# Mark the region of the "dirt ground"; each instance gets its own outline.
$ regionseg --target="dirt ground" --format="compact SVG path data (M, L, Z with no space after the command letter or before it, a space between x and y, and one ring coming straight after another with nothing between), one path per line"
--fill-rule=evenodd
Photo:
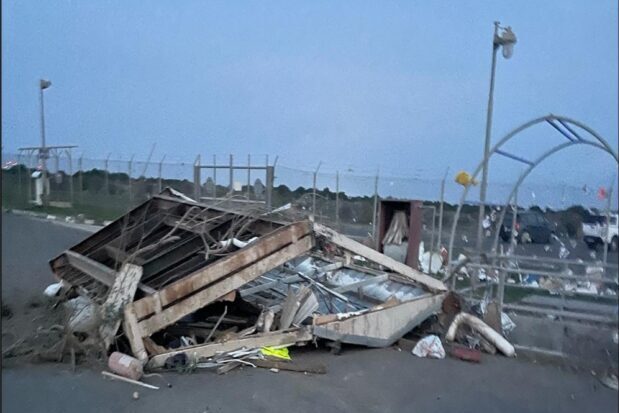
M617 392L606 388L591 374L522 360L484 355L481 364L472 364L449 358L442 360L421 359L395 348L373 349L346 346L341 356L335 356L324 350L296 349L292 351L292 358L306 362L319 362L327 365L327 375L313 375L248 368L233 371L221 377L207 370L188 374L166 373L163 378L151 377L145 381L161 386L160 390L143 389L130 384L106 380L100 375L103 365L79 365L76 372L72 372L68 364L32 364L17 360L2 361L2 411L55 412L161 411L188 412L303 411L374 412L408 411L507 412L547 412L618 411ZM2 237L2 298L13 314L2 319L3 348L45 323L46 311L41 291L54 280L47 265L48 260L88 234L83 231L25 217L3 214ZM139 400L132 400L133 391L139 391ZM166 387L164 381L171 382L172 388Z

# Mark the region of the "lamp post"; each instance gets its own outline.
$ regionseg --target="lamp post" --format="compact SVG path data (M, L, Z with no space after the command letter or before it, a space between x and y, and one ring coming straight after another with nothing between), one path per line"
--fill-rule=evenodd
M510 26L503 28L498 21L494 23L493 48L490 84L487 113L487 118L485 135L484 156L481 185L480 190L480 200L477 239L477 250L481 255L483 243L483 223L485 216L485 208L488 173L488 158L490 150L491 132L493 108L493 97L495 78L496 60L498 48L502 48L502 54L505 59L511 58L514 46L517 41L515 35L512 31ZM502 34L498 33L501 28Z
M49 194L49 186L47 172L46 161L49 156L49 151L46 146L45 135L44 106L44 96L43 91L51 86L51 81L40 79L39 87L40 93L40 105L41 127L41 147L39 151L39 157L41 162L43 186L42 199L43 204L47 206Z

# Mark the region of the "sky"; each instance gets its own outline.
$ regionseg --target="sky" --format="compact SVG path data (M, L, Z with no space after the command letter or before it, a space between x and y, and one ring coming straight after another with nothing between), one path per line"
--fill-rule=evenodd
M322 161L322 172L347 171L353 174L408 177L437 183L447 171L474 170L483 154L494 20L512 27L518 39L512 59L497 58L492 137L493 144L515 127L531 119L551 113L564 115L585 123L605 138L616 152L618 131L617 2L604 0L492 1L286 1L45 1L2 1L2 151L13 152L19 147L40 144L38 78L50 79L53 85L44 92L47 144L76 144L86 158L146 158L155 144L153 159L191 162L199 153L204 159L233 153L237 159L279 156L278 165L292 169L312 170ZM569 185L573 187L607 185L616 173L616 164L608 154L590 147L577 147L559 153L540 166L527 180L531 185ZM507 145L506 150L533 160L545 150L566 140L546 124L529 129ZM494 184L514 182L525 165L496 156L490 163L490 181Z

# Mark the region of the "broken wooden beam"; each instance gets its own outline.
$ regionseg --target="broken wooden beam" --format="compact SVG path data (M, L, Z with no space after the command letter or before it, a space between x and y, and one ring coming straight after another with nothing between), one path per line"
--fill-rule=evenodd
M212 357L218 354L237 350L243 348L251 349L270 346L293 345L297 343L311 341L312 335L309 329L303 328L285 331L280 331L258 334L234 340L227 341L222 343L215 343L189 347L154 356L147 363L146 368L151 370L163 367L168 358L182 353L186 354L189 359L196 362L200 359Z
M326 238L330 242L342 248L376 263L391 270L406 276L423 285L431 291L447 291L447 287L441 281L412 268L389 257L377 251L351 239L321 224L314 223L313 226L315 233Z
M186 298L140 322L143 337L149 336L154 333L207 305L256 278L268 271L310 250L314 244L311 236L307 236L278 251L259 260L255 263L204 289Z
M100 336L103 341L106 351L114 340L122 319L124 307L133 300L140 279L142 275L142 267L131 264L125 264L116 277L100 310L102 323L99 329Z
M159 291L160 304L155 297L146 297L133 303L138 319L142 319L156 312L158 304L163 308L196 292L224 277L247 266L264 257L269 255L298 240L310 233L310 227L308 222L300 222L280 228L261 238L245 248L235 252L167 286Z

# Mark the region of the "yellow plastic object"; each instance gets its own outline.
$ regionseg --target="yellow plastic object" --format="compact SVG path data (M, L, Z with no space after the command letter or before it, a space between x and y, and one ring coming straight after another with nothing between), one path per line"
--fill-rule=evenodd
M266 356L270 356L286 360L291 360L291 358L289 354L288 348L284 347L283 348L269 347L262 347L261 349L261 353Z
M455 178L455 181L459 184L463 186L473 185L477 185L478 182L473 178L466 172L464 171L459 171Z

